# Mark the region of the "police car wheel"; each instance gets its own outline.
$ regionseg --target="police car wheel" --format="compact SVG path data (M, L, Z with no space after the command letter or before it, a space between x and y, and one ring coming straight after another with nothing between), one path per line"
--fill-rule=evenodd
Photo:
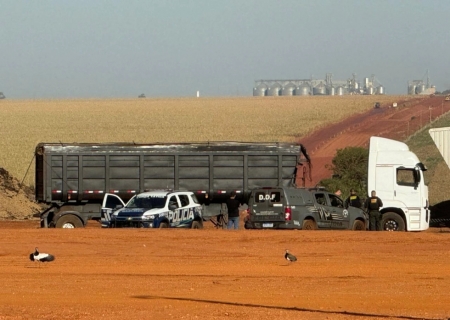
M313 230L317 229L317 228L316 224L314 220L308 219L310 220L304 220L302 225L302 229L305 230Z
M193 229L202 229L202 223L198 221L193 221L191 227Z
M167 222L161 222L159 226L159 228L168 228L169 226Z

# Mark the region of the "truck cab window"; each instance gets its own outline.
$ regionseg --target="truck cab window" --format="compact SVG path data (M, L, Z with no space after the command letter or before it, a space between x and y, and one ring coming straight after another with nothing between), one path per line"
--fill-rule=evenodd
M397 171L396 180L398 185L407 186L411 186L411 187L415 186L416 181L415 180L414 170L412 169L397 169Z

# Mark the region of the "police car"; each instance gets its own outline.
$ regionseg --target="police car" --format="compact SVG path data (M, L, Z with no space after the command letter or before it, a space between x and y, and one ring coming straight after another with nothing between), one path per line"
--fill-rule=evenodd
M191 228L198 229L203 227L202 208L193 192L185 191L174 191L160 190L141 193L131 198L124 207L114 211L106 208L102 208L102 226L114 228L123 227L164 228L174 227L183 228ZM118 197L109 193L105 198L110 197Z

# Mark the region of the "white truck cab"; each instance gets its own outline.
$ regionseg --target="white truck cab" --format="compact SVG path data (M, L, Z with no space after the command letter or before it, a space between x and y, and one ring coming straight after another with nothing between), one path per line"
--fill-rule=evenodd
M392 231L421 231L429 228L430 217L428 205L428 188L424 182L424 177L423 172L427 170L415 154L411 152L406 144L398 141L379 137L371 137L370 141L368 171L368 195L374 189L377 195L382 201L384 205L381 210L382 216L382 226L383 230Z

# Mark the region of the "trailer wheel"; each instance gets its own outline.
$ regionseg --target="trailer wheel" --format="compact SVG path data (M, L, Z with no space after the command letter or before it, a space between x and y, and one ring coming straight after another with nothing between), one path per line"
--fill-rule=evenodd
M77 217L71 214L66 215L62 216L56 221L56 228L79 228L83 227L83 224L81 220Z
M302 226L302 230L316 230L317 228L317 226L314 220L310 219L305 219L303 222Z
M365 225L363 221L359 220L355 220L353 225L352 230L357 231L361 231L365 230Z
M169 226L170 225L166 222L161 222L159 226L159 228L168 228Z
M397 214L392 212L388 212L384 214L383 214L381 223L382 229L382 230L389 231L405 231L405 223L403 219Z
M202 223L199 221L193 221L191 227L193 229L202 229L203 227Z

